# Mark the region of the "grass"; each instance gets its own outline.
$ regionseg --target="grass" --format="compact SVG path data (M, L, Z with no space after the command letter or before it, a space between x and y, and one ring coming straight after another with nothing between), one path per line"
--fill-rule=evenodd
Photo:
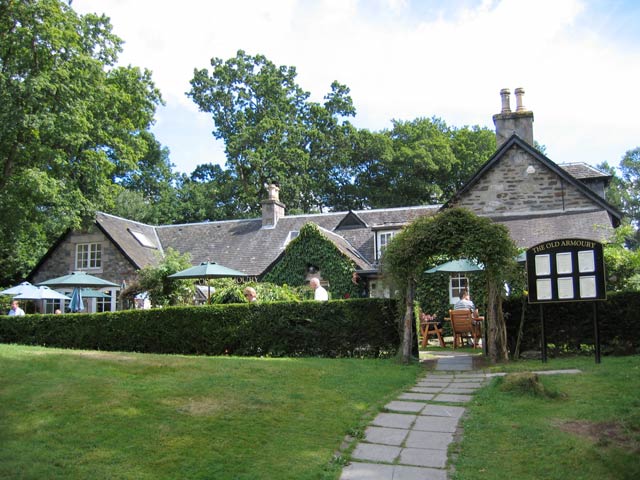
M626 357L604 357L600 365L595 364L593 357L577 357L561 359L551 359L545 365L538 361L514 362L505 366L494 367L494 370L525 371L552 369L578 368L584 372L576 375L558 375L538 376L536 385L531 385L531 375L522 375L518 378L498 378L475 396L464 423L464 434L461 442L452 448L456 480L530 479L561 480L634 480L640 478L640 356Z
M23 479L295 479L337 479L341 465L331 459L347 433L360 431L388 400L395 398L401 389L414 384L420 369L417 365L402 367L390 360L320 359L280 359L174 356L63 350L0 344L0 478Z

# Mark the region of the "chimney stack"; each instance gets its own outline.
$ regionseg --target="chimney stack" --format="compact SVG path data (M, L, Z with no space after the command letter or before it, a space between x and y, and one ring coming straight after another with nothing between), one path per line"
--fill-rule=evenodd
M500 91L502 105L500 113L493 116L494 124L496 128L496 136L498 148L508 140L514 133L527 143L533 146L533 112L527 110L523 103L524 88L515 88L516 104L516 111L512 112L510 106L510 90L505 88Z
M275 228L276 225L279 219L285 216L285 205L279 201L279 188L277 184L272 183L267 186L268 198L262 201L262 228Z

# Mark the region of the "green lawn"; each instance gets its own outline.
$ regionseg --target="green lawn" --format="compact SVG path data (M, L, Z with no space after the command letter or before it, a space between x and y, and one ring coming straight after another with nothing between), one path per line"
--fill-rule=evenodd
M579 368L584 372L577 375L538 376L545 389L554 394L548 397L503 390L507 380L497 379L475 396L464 423L464 435L461 443L452 449L456 472L453 478L457 480L498 480L507 479L530 480L637 480L640 476L640 356L626 357L603 357L601 365L596 365L593 357L551 359L546 365L538 361L516 362L493 370L523 371L549 369Z
M78 351L7 345L0 345L0 479L205 479L336 479L342 466L331 459L347 433L363 428L388 400L395 398L400 390L414 383L421 369L417 366L403 367L389 360L323 359L276 359L178 356Z

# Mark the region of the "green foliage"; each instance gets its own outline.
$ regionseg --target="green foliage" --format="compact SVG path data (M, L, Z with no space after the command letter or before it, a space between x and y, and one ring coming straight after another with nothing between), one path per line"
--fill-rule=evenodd
M471 259L483 264L487 275L493 279L500 278L513 264L517 251L505 226L494 223L486 217L480 217L463 208L450 208L434 216L418 218L393 238L387 247L382 260L384 270L393 276L401 285L406 278L419 278L425 270L433 266L444 257Z
M594 344L593 302L550 303L543 306L549 355L557 355L580 352L592 354ZM606 301L598 302L598 319L602 354L630 354L640 352L640 331L636 313L640 310L640 291L632 292L609 292ZM514 349L523 306L525 310L525 319L521 350L540 350L540 305L523 302L521 298L513 297L503 303L507 327L508 342L512 353Z
M614 237L610 242L604 245L604 252L605 270L607 274L607 289L616 291L629 290L640 290L640 249L632 250L626 246L628 239L634 235L634 230L630 223L619 227L615 230Z
M355 114L348 88L334 81L324 104L308 101L310 94L300 88L296 81L297 73L295 67L277 66L262 55L250 56L240 49L234 58L224 61L218 57L211 60L212 72L205 69L195 70L189 95L202 111L211 113L215 126L213 133L215 137L224 141L228 167L239 188L236 201L243 209L259 213L259 200L265 196L264 185L275 181L281 184L283 201L291 209L308 212L321 206L318 202L326 190L334 168L340 161L349 144L346 140L350 131L349 125L339 118Z
M115 66L123 42L112 33L108 19L103 16L90 15L80 16L64 2L56 0L0 2L0 154L0 230L4 233L0 239L0 283L11 283L25 276L54 240L69 228L80 227L82 220L91 217L96 208L108 208L118 190L111 180L135 167L136 163L146 152L147 144L140 134L152 124L155 108L162 101L149 72L132 66L122 67Z
M195 290L193 281L189 280L175 280L168 278L168 276L185 269L191 267L190 253L186 253L182 255L177 251L169 247L164 253L164 255L156 266L147 266L139 271L139 281L140 287L143 291L147 291L151 302L154 307L163 307L171 305L182 305L191 304L193 299Z
M399 340L394 318L396 302L386 299L353 299L324 302L263 303L186 307L173 307L145 310L134 310L93 314L29 315L22 317L0 316L0 342L101 350L213 355L232 354L236 355L358 357L394 356Z
M211 296L210 303L215 304L240 303L248 303L243 293L245 288L250 287L256 290L258 302L294 302L304 300L303 287L293 288L287 285L278 285L266 282L248 282L240 284L232 279L220 279L209 282L215 291Z
M329 240L322 234L318 226L312 223L307 223L300 230L299 235L288 244L284 253L273 267L264 277L265 281L281 285L288 285L299 286L305 284L309 267L314 267L318 269L323 279L330 283L327 289L332 299L347 298L356 298L361 296L360 287L351 281L355 266L353 262L348 258Z
M377 133L362 131L354 135L352 166L354 173L355 196L361 198L355 205L377 208L438 203L446 200L471 177L474 172L489 158L495 149L495 134L487 129L478 127L464 127L459 129L447 126L443 120L435 118L418 118L412 121L393 121L393 129Z

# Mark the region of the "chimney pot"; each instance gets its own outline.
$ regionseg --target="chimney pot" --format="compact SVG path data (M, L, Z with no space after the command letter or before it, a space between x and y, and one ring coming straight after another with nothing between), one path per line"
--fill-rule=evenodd
M503 88L500 92L502 104L501 113L511 113L510 102L510 90L507 88Z
M268 199L271 200L279 201L279 187L275 184L271 183L273 184L269 184L267 188L268 192Z
M516 112L521 112L526 111L526 107L523 104L523 96L525 92L523 88L516 88L515 90L516 102Z
M279 201L279 189L278 185L272 183L267 186L267 191L268 195L266 199L262 201L262 228L275 228L279 219L285 216L285 205Z

